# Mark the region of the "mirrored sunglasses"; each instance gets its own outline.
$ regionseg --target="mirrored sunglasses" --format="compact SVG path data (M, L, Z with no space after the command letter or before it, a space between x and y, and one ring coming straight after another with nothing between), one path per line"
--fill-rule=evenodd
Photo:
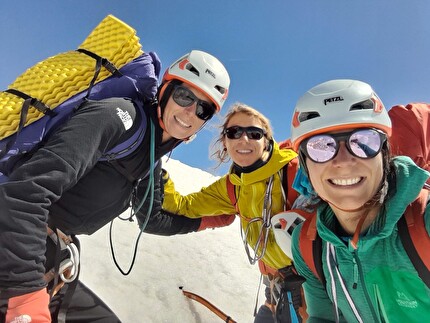
M176 86L173 92L172 97L175 103L182 107L188 107L192 105L196 102L196 116L202 120L206 121L212 118L216 111L216 108L214 104L200 99L189 89L185 87L181 86Z
M349 152L356 157L364 159L369 159L374 157L381 151L383 144L386 140L386 135L382 132L375 129L360 129L352 132L333 134L322 134L313 136L302 142L300 148L306 157L317 163L324 163L334 159L339 150L339 146L340 141L344 141Z
M266 131L260 128L253 126L248 127L232 126L233 127L226 128L223 132L223 134L227 136L227 138L232 139L239 139L242 135L245 132L248 138L254 140L260 140L266 133Z

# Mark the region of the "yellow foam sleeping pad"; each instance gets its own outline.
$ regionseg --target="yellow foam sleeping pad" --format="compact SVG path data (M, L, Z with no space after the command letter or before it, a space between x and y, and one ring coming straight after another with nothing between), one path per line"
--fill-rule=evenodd
M95 73L95 59L81 52L75 51L68 51L48 58L28 69L15 80L8 88L16 90L41 101L51 109L55 109L58 105L74 95L87 89ZM110 61L118 69L143 54L142 47L134 29L112 15L107 15L78 48L89 51ZM21 109L24 99L11 93L0 92L0 140L13 134L18 130ZM29 108L25 125L28 125L45 115L34 107ZM112 74L102 67L95 83L99 82Z

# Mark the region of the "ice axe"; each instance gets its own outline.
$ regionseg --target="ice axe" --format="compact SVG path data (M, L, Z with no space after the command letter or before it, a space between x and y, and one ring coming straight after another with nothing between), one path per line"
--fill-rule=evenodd
M180 286L179 289L182 290L183 294L187 297L191 299L200 303L210 310L224 321L224 322L229 323L238 323L234 320L228 315L223 312L218 308L204 298L194 293L187 291L183 289L183 286Z

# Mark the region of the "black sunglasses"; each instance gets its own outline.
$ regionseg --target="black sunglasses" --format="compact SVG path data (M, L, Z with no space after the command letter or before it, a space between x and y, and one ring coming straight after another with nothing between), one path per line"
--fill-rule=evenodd
M216 111L216 108L214 104L200 99L189 89L185 87L181 86L177 86L174 90L172 97L175 103L182 107L187 107L191 106L196 101L196 116L202 120L206 121L212 118Z
M266 133L266 131L260 128L254 126L246 127L237 126L233 126L228 128L224 129L223 134L228 137L226 138L233 139L239 139L242 135L245 132L248 138L254 140L260 140Z
M306 157L317 163L324 163L335 158L339 150L339 142L344 141L349 152L356 157L364 159L369 159L375 157L381 150L383 145L386 140L386 135L380 131L373 129L360 129L352 132L333 134L321 134L312 136L301 143L300 150L304 153Z

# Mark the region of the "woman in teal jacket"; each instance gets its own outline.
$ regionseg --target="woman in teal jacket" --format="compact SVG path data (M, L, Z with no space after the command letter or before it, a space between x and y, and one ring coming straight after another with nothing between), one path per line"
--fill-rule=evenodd
M430 174L414 164L409 157L390 157L388 138L391 133L391 121L382 103L369 85L360 81L346 80L336 80L323 83L311 89L297 102L292 124L292 142L299 155L302 176L299 182L313 198L319 199L316 224L317 231L322 240L322 267L326 283L324 287L304 261L299 247L300 225L293 233L292 249L296 270L307 279L304 286L309 322L336 321L359 322L428 322L430 315L430 290L419 276L407 254L398 235L397 224L408 205L416 199ZM430 232L430 206L426 207L424 218L427 233Z

